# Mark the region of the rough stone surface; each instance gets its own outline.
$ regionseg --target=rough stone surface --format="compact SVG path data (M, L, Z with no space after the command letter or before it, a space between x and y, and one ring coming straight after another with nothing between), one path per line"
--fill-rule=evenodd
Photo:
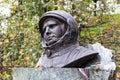
M13 74L12 77L13 75L13 80L83 80L79 73L78 69L76 68L47 68L43 69L35 68L16 68L13 70ZM95 70L85 70L85 73L86 71L89 79L90 80L109 80L110 75L112 76L114 75L111 75L111 71ZM114 80L113 78L112 80Z
M14 69L13 76L13 80L79 80L81 78L78 73L78 70L76 69L71 69L67 68L69 69L65 68L64 69L56 68L51 68L41 69L37 69L31 68L33 69L29 68L17 68L19 69Z

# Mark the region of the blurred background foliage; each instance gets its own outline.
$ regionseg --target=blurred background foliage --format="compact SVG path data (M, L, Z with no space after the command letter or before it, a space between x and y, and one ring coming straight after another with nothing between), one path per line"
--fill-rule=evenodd
M111 12L114 12L114 8L108 6L112 3L105 1L107 0L3 0L0 4L0 5L5 3L7 4L11 4L10 9L10 16L5 16L0 14L0 23L5 22L7 26L8 27L5 27L1 25L0 32L0 80L12 80L12 78L10 75L12 71L12 68L19 67L21 67L34 68L43 50L42 48L39 31L38 30L38 22L41 15L47 11L54 10L64 10L72 14L77 21L79 26L80 31L80 38L79 40L80 44L92 44L97 42L101 43L106 47L111 49L117 52L120 47L120 36L119 38L120 32L120 21L120 15L118 14L112 14L111 16ZM98 4L98 8L96 4ZM118 70L120 69L118 66Z

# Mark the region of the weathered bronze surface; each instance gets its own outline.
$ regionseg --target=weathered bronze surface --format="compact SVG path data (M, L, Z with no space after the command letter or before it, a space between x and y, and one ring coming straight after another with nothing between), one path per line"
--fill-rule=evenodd
M56 11L51 11L44 13L42 17L40 18L39 25L39 30L41 35L43 48L44 48L44 51L42 55L37 64L37 66L50 67L66 67L83 68L96 57L98 53L94 51L90 50L79 45L77 40L78 40L79 29L78 28L77 23L73 17L68 13L64 11L60 10L54 10Z

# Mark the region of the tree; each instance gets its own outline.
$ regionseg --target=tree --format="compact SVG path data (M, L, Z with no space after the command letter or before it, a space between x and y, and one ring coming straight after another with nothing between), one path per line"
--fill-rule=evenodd
M108 4L105 1L107 0L100 0L101 3L100 4L104 5L104 6L97 10L93 7L93 1L91 0L49 0L10 0L12 1L7 0L3 0L3 3L7 3L11 4L10 11L10 16L6 17L2 17L0 20L1 21L7 20L7 29L5 30L5 27L1 28L2 31L6 31L5 32L0 34L0 53L3 53L1 54L0 55L0 69L3 74L7 74L6 73L10 74L10 71L6 72L2 72L10 68L10 69L14 67L35 67L35 65L37 62L42 52L42 47L40 39L40 35L38 29L38 22L41 15L45 12L51 10L59 10L61 9L66 11L70 13L74 16L78 23L79 27L81 26L82 29L86 29L90 27L93 27L100 26L104 23L110 22L109 21L109 19L105 19L103 18L107 18L102 15L109 12ZM96 17L95 18L94 14L93 15L95 9L97 13ZM10 75L8 78L6 76L6 79L10 80L9 79ZM91 38L93 38L92 36Z

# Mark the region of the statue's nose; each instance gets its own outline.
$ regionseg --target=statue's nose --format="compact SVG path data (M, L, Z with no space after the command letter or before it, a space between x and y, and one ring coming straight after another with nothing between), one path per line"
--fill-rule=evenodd
M49 26L47 26L45 31L46 35L47 35L51 34L51 30L50 30Z

